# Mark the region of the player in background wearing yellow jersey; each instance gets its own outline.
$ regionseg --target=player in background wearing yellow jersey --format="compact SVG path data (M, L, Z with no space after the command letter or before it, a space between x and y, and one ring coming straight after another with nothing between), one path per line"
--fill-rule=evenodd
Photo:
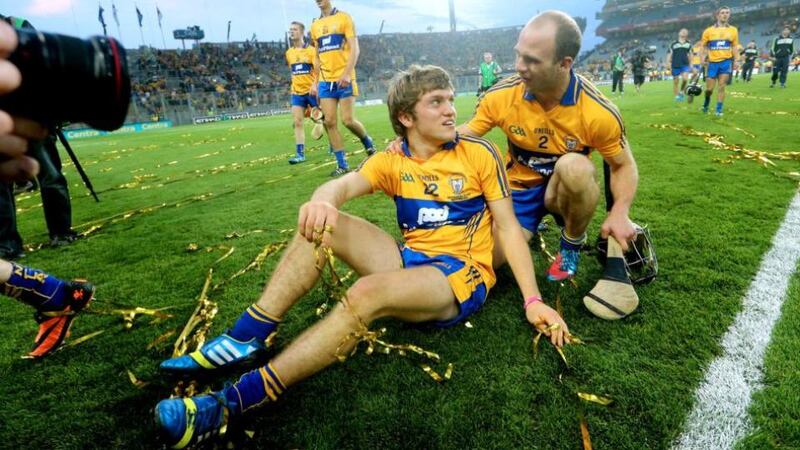
M580 250L586 239L586 230L595 211L599 196L599 189L594 166L588 155L593 148L599 150L611 170L611 187L614 203L601 227L601 236L613 235L627 251L627 241L634 237L635 231L628 214L638 183L638 171L625 136L624 127L618 109L586 79L574 73L572 67L581 45L580 29L571 17L561 11L547 11L531 19L521 32L516 47L516 75L506 78L487 91L479 100L474 118L458 128L462 135L483 136L495 127L500 127L507 136L509 147L506 166L511 184L515 211L528 239L535 233L542 217L551 212L563 226L560 251L548 272L548 278L554 282L575 276ZM502 263L502 256L495 252L495 263Z
M543 303L537 287L530 254L510 199L508 181L497 149L488 141L474 137L458 137L455 124L454 90L448 73L436 66L414 66L396 76L389 87L388 104L393 129L403 137L402 153L382 152L366 160L357 171L322 185L299 211L298 232L273 274L259 302L245 312L230 334L246 330L248 334L214 339L193 356L165 361L175 370L183 360L201 368L183 367L187 372L230 366L245 358L248 347L263 347L263 339L274 330L275 324L317 281L321 274L315 267L314 241L319 239L361 276L347 291L348 307L338 303L329 314L299 336L265 366L242 376L239 381L223 390L186 399L170 399L159 402L155 414L168 441L178 447L192 443L209 433L213 434L251 408L277 400L286 389L335 363L337 354L348 354L357 341L346 338L378 318L393 317L404 321L446 327L458 324L481 307L496 279L492 268L493 226L516 279L527 320L541 332L554 323L560 326L547 334L558 347L570 339L567 327L557 312ZM397 204L397 218L405 241L402 249L389 234L369 222L338 210L346 201L381 190Z
M338 128L338 113L341 113L342 123L360 139L368 155L375 153L373 142L362 123L357 120L354 115L355 98L358 94L355 69L359 54L359 46L353 21L349 15L333 7L330 0L315 0L321 12L321 16L312 22L311 31L312 44L315 48L317 57L314 67L316 83L312 85L312 94L318 95L324 116L324 123L330 143L336 157L338 166L331 176L338 176L348 172L349 168L344 152L344 140Z
M737 28L730 25L729 22L731 11L729 7L723 6L716 11L716 23L705 29L702 35L703 53L708 59L704 105L702 109L703 113L707 113L712 93L717 84L717 101L715 113L718 117L723 115L723 104L725 97L725 90L732 73L738 61L739 56L738 49L739 45Z
M305 138L304 121L306 108L319 108L317 97L310 93L314 80L314 63L316 59L315 49L304 41L305 28L304 24L295 21L290 24L290 35L291 45L284 54L291 73L291 106L296 146L296 155L288 160L290 164L297 164L305 161L304 148Z

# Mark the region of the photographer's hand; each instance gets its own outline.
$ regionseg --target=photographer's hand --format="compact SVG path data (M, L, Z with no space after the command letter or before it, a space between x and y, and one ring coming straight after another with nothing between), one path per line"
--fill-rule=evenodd
M9 181L29 179L36 175L39 169L38 163L32 158L25 155L29 139L43 139L47 133L46 129L37 123L25 119L13 118L4 111L0 111L0 181ZM7 24L0 21L0 95L10 92L17 88L21 82L21 75L18 69L6 59L17 46L17 36L13 29Z

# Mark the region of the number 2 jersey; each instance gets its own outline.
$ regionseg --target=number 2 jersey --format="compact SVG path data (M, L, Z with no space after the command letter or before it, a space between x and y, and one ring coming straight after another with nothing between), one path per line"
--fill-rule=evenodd
M571 71L569 85L559 104L546 112L533 95L527 92L524 82L517 74L502 81L489 90L479 99L474 117L468 122L468 128L477 134L483 135L495 127L501 128L507 137L509 149L506 158L506 166L511 188L517 190L531 188L545 181L553 172L555 164L560 156L570 152L579 152L588 155L595 148L606 158L615 156L622 152L625 141L624 127L619 110L587 80Z
M428 159L424 160L413 157L405 141L402 154L381 151L367 159L357 171L371 183L373 191L380 190L395 200L397 219L407 247L430 256L446 254L460 259L478 269L487 288L491 288L496 280L492 266L492 221L487 202L509 197L509 186L499 153L493 144L481 138L461 136Z

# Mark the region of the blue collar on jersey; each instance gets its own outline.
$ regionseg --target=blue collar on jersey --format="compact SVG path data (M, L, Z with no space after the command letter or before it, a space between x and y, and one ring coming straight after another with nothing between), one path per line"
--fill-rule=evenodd
M459 141L459 136L457 132L455 139L442 145L441 148L444 150L451 150L455 148ZM408 141L406 137L403 137L401 145L404 155L408 157L412 157L408 144Z
M335 6L333 9L332 7L331 14L330 12L329 16L332 16L338 13L338 10ZM324 17L327 17L322 14L319 17L320 19Z
M575 74L573 70L570 70L570 81L566 91L559 102L563 106L572 106L576 105L581 87L581 83ZM523 98L528 101L536 100L534 94L525 91Z

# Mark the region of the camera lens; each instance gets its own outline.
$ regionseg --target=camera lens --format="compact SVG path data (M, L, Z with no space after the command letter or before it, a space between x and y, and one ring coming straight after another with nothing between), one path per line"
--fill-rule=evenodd
M117 129L124 123L130 100L130 82L124 49L118 41L108 37L95 37L85 40L62 35L43 33L31 30L17 30L20 44L8 59L17 66L22 74L22 85L10 94L0 97L0 108L14 115L31 118L49 125L58 125L64 122L83 122L95 128L108 131Z

